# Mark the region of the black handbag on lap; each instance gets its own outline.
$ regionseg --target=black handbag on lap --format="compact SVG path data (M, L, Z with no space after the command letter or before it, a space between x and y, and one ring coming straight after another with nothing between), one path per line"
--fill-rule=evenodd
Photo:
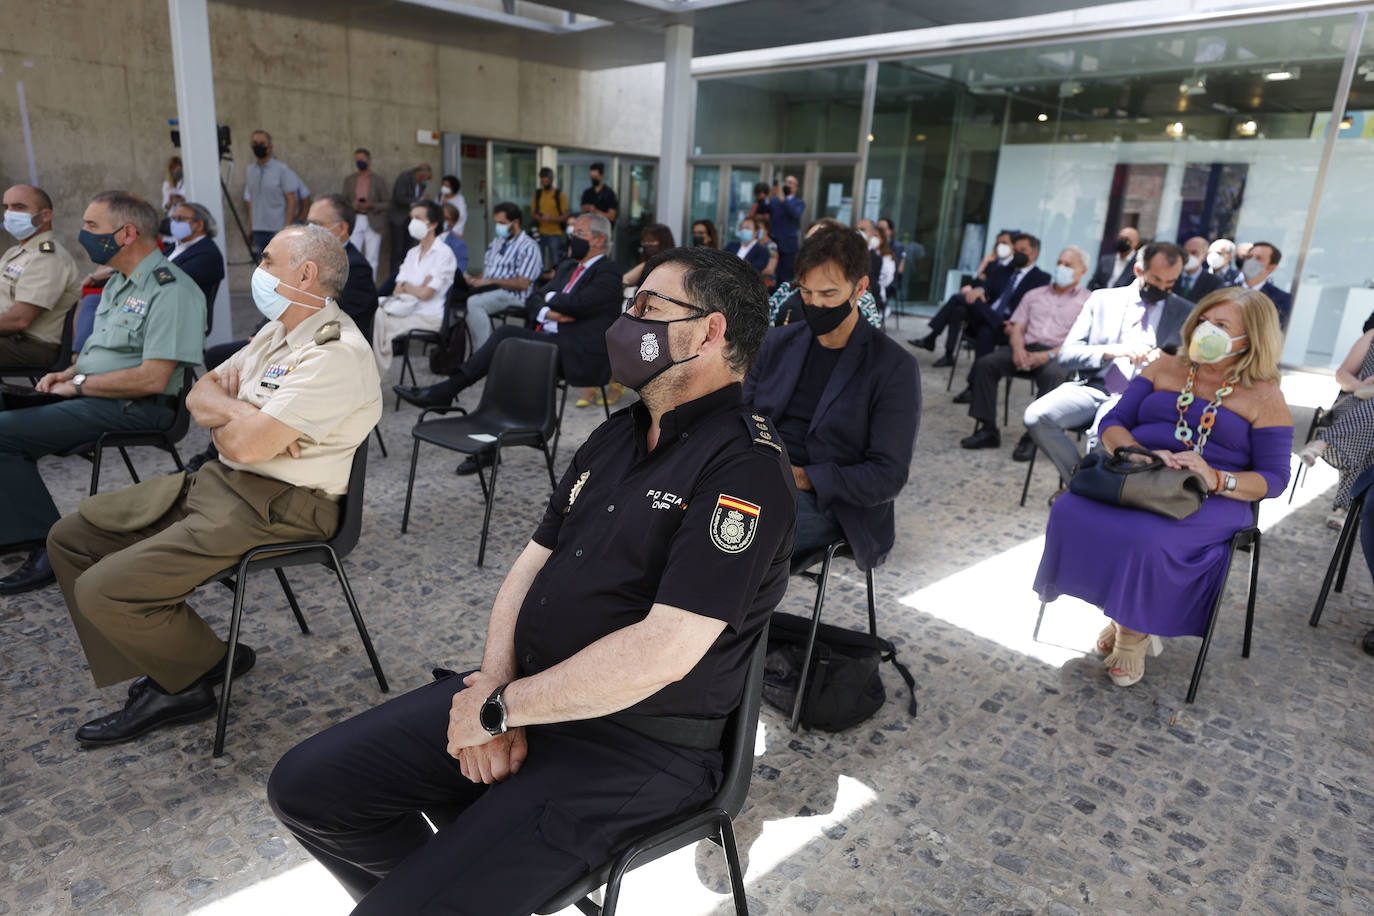
M1195 471L1168 468L1161 457L1143 448L1130 446L1117 448L1111 457L1099 452L1093 452L1083 458L1069 482L1068 491L1099 502L1143 510L1175 519L1186 518L1197 511L1211 490L1204 477ZM1150 464L1139 464L1129 459L1131 454L1142 455L1151 459Z

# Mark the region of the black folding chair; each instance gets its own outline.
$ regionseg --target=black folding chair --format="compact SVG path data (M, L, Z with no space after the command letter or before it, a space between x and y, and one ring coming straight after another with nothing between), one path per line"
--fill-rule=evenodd
M1031 457L1027 463L1027 470L1019 503L1021 507L1025 506L1038 452L1038 448L1032 439ZM1071 427L1066 431L1076 433L1080 443L1087 431L1091 429L1092 422L1075 427ZM1063 487L1066 483L1061 476L1058 486Z
M64 318L63 328L56 358L53 364L45 368L37 368L29 366L0 366L0 380L9 377L26 377L31 384L36 384L44 375L65 370L70 363L74 337L74 325L80 306L80 299L67 312Z
M93 462L89 494L97 493L104 450L113 448L118 450L134 483L140 482L140 478L127 452L130 447L156 447L170 454L177 470L185 470L175 444L183 439L190 427L191 415L186 406L186 398L196 379L194 371L188 367L183 370L183 385L177 399L173 422L167 429L125 430L113 430L102 433L95 439L58 452L59 457L82 456Z
M607 402L607 386L611 380L609 365L608 363L604 372L596 378L587 380L570 380L560 376L556 382L561 391L561 395L558 411L558 421L551 450L552 456L556 459L558 445L561 439L561 429L569 391L573 387L594 387L599 389L606 419L610 418L609 404Z
M946 387L947 391L952 390L952 385L956 375L962 350L967 349L971 350L975 347L972 340L964 335L964 322L960 321L956 329L954 343L951 354L952 360Z
M1257 524L1259 505L1258 501L1252 503L1254 524L1235 533L1230 540L1227 564L1219 590L1210 610L1207 626L1195 663L1186 698L1187 703L1193 703L1195 698L1225 592L1237 551L1250 551L1250 562L1247 606L1242 653L1242 658L1249 658L1251 647L1260 560L1261 534ZM1042 600L1032 638L1038 640L1047 603Z
M408 374L412 386L418 385L410 354L410 343L421 343L422 353L428 351L429 346L441 344L453 327L462 321L466 326L466 300L472 292L460 270L447 294L440 328L436 331L421 329L411 329L392 340L402 342L402 362L398 380L399 384L404 385ZM468 353L472 350L471 332L465 329ZM399 410L401 400L398 394L393 410Z
M206 325L206 336L208 337L213 330L214 318L214 305L217 297L217 293L222 281L217 281L205 292L207 316Z
M1329 427L1334 419L1329 410L1318 406L1314 411L1303 445L1305 446L1313 440L1317 431ZM1288 502L1291 506L1297 490L1304 484L1308 469L1308 465L1300 460L1296 471L1293 475L1292 484L1289 491Z
M382 693L389 693L389 687L341 562L356 545L360 537L364 496L367 449L365 441L355 451L352 461L348 491L341 501L339 526L335 534L326 541L307 541L264 545L248 551L237 564L207 579L203 586L218 581L234 594L223 685L220 699L213 755L216 759L223 754L233 673L233 663L238 644L248 573L269 570L274 571L302 633L308 635L310 631L283 569L289 567L322 564L335 573Z
M1343 591L1347 572L1355 545L1359 538L1360 523L1363 510L1364 498L1352 500L1328 566L1313 610L1309 620L1309 626L1317 627L1334 580L1334 590L1339 593Z
M1008 425L1009 419L1009 405L1013 380L1018 379L1028 379L1032 396L1036 390L1036 376L1034 372L1023 370L1015 370L1012 374L1005 377L1004 400L1004 406L1002 426Z
M497 346L478 407L470 415L460 408L432 408L424 411L412 432L414 440L401 533L407 532L420 441L476 457L485 506L477 566L483 565L502 449L515 446L538 447L545 456L551 487L556 486L550 449L559 418L554 398L559 354L555 343L511 337ZM482 453L492 454L490 485L487 481L481 467ZM466 415L426 421L430 413L445 414L455 412Z

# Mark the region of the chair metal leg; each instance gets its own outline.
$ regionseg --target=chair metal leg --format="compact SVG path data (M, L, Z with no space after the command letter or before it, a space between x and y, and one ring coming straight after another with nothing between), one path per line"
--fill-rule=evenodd
M141 482L134 466L124 446L119 446L118 450L126 467L130 474L132 479L135 484Z
M963 341L963 328L961 323L956 332L953 350L951 358L952 362L946 387L946 391L952 390L952 385L957 369Z
M167 445L167 449L170 453L177 471L185 471L185 466L181 458L174 442L169 439L165 439Z
M873 569L866 570L867 588L868 612L870 635L877 637L876 624L876 614Z
M1359 518L1360 512L1352 506L1348 511L1346 520L1342 528L1343 536L1348 528L1351 533L1345 540L1340 569L1334 586L1335 592L1342 593L1355 543L1358 538Z
M1219 614L1221 605L1229 578L1236 551L1236 544L1233 538L1228 558L1227 567L1211 610L1206 631L1196 659L1193 673L1186 697L1186 702L1190 704L1194 701L1200 681L1201 675Z
M377 680L381 692L385 693L389 692L389 687L349 582L338 557L332 548L328 548L331 558L330 568L335 572Z
M486 493L484 516L477 564L479 568L483 567L489 529L490 518L494 502L495 490L495 485L501 461L501 449L499 444L494 448L491 471L491 482L489 488L485 487ZM480 458L479 463L479 479L481 475Z
M1009 406L1012 384L1015 375L1010 375L1006 377L1004 389L1004 407L1002 425L1004 427L1008 425L1009 419Z
M94 450L92 458L92 470L89 494L94 496L98 491L98 487L100 476L101 466L103 455L103 446L97 445Z
M388 451L380 429L380 425L374 426L374 432L383 458L388 458Z
M219 703L216 732L213 747L213 757L217 758L222 757L226 734L228 711L231 693L233 676L233 665L239 638L246 585L248 563L246 559L240 562L235 585L235 594L225 661L225 674Z
M409 514L411 506L414 481L420 441L415 439L413 445L412 458L408 478L405 505L401 530L403 534L407 532Z
M802 668L798 682L796 696L789 722L789 730L795 732L798 727L811 671L811 664L831 565L837 545L832 543L827 549L822 565L822 569L817 581L817 592L809 634L803 655Z
M610 420L610 413L606 385L599 386L601 395L603 409L606 419Z
M1340 587L1344 584L1344 572L1349 560L1357 534L1363 502L1362 500L1353 503L1348 513L1346 521L1342 528L1326 572L1313 610L1309 620L1309 626L1317 627L1333 583L1339 572L1340 578L1336 591L1340 591Z
M1254 537L1251 547L1249 584L1247 603L1247 610L1242 653L1242 658L1249 658L1250 654L1257 593L1261 542L1261 535L1257 532Z
M556 489L557 485L557 480L554 470L553 457L549 449L546 444L541 443L541 448L546 460L546 464L551 484L551 489Z
M720 843L726 859L733 899L737 916L748 916L748 908L745 892L745 884L731 818L723 810L718 817L718 827L720 835Z
M559 406L557 423L553 439L551 446L552 450L552 455L556 457L557 452L561 439L561 432L568 395L571 385L565 381L563 385L562 397Z
M1039 607L1039 611L1033 634L1033 639L1038 641L1039 635L1045 612L1047 606L1047 602L1042 600Z
M308 635L310 631L301 611L293 591L282 568L278 567L274 570L302 633Z
M1019 504L1022 508L1025 506L1029 488L1031 482L1036 459L1038 452L1038 448L1033 444L1021 495Z

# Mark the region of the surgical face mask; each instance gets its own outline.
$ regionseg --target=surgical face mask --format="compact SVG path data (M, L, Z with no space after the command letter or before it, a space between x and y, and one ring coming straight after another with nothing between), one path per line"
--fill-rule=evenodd
M570 239L574 237L574 233L575 231L573 225L568 225L565 229L566 236Z
M179 242L183 241L192 234L191 225L189 221L174 219L169 222L170 235Z
M1226 265L1229 259L1219 252L1214 251L1208 253L1206 257L1206 262L1212 271L1220 270Z
M571 257L579 261L586 257L589 252L590 244L589 240L574 235L569 237L568 243L569 253Z
M1265 270L1266 266L1253 257L1249 257L1244 262L1241 269L1243 275L1247 282L1252 282L1258 278Z
M1166 299L1169 294L1168 290L1156 286L1146 281L1142 277L1140 289L1140 294L1143 301L1150 303L1156 303Z
M1183 268L1185 273L1194 273L1202 266L1202 260L1195 255L1189 255Z
M498 238L504 239L509 237L511 227L509 223L495 223L495 233Z
M105 265L124 247L115 241L115 232L99 234L83 229L79 232L78 240L92 261L99 265Z
M326 297L320 297L289 285L268 272L265 268L258 266L253 273L251 280L251 291L255 306L270 321L278 319L292 303L311 309L323 309L331 300ZM294 303L276 291L279 286L321 300L322 305L306 305L302 303Z
M4 214L4 228L13 236L21 241L30 237L38 230L31 215L24 212L7 210Z
M250 146L251 150L256 158L262 159L267 157L269 149L267 144L255 143Z
M1018 270L1025 267L1029 262L1029 257L1025 253L1017 251L1012 254L1011 266Z
M869 237L867 241L867 246L869 250L877 250L881 243L881 239L875 235Z
M996 247L995 252L997 259L1004 261L1008 259L1012 256L1013 252L1011 245L1004 243L999 243Z
M423 220L418 218L412 218L407 225L407 230L410 237L418 241L424 239L429 231L429 224Z
M1206 320L1201 320L1195 328L1189 346L1189 358L1195 362L1209 364L1220 362L1230 356L1245 352L1244 348L1231 353L1231 343L1246 338L1244 334L1234 337L1229 336L1226 331Z
M1074 269L1068 265L1058 264L1054 270L1053 279L1054 285L1063 288L1067 288L1075 283Z
M696 355L680 360L673 360L670 351L669 324L697 320L707 316L699 315L665 321L638 318L625 312L608 329L605 334L608 355L613 377L629 388L638 391L673 366L695 359Z
M754 236L754 230L750 229L740 228L737 232L737 236L740 242L747 244L753 240Z

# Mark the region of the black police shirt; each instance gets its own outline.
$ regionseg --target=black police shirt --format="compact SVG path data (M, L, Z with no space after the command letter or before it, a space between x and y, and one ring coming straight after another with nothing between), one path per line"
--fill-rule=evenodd
M602 637L644 620L655 602L726 622L726 628L688 675L630 708L636 713L652 715L723 716L736 708L747 667L750 645L785 592L796 517L796 494L790 466L769 423L742 405L740 384L733 384L663 414L657 447L648 452L646 436L652 419L641 402L619 412L590 435L554 493L532 540L553 551L525 595L513 639L520 676L528 676L560 663Z

